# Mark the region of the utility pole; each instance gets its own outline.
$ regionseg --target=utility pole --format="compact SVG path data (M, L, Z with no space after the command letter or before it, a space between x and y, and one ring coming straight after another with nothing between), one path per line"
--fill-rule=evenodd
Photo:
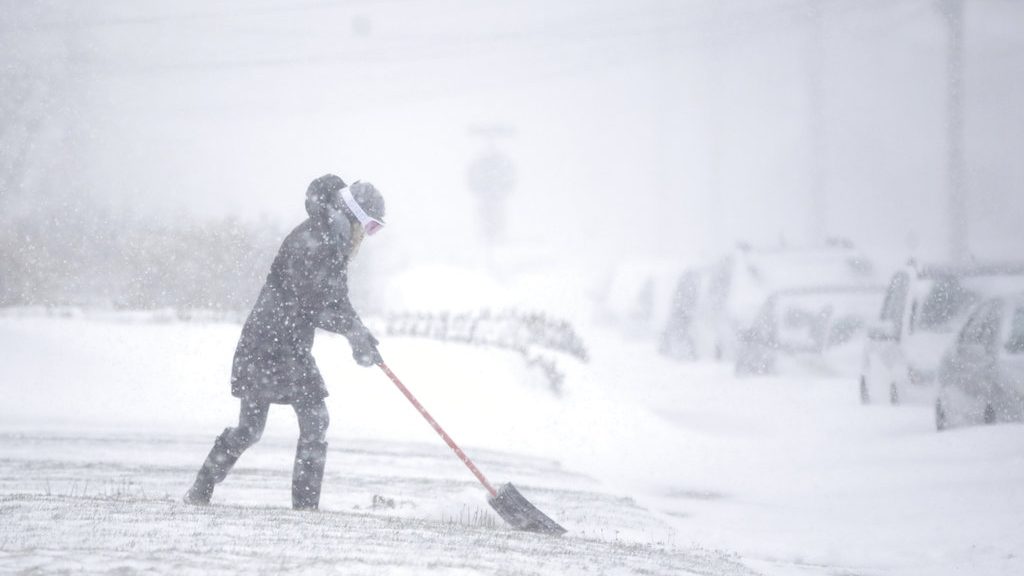
M724 91L723 67L724 63L723 50L724 19L721 3L714 1L711 5L711 20L706 33L707 96L706 104L708 123L709 178L709 191L711 198L711 222L713 226L713 249L716 253L727 248L731 240L727 215L728 205L723 184L722 167L724 119L724 106L722 102Z
M809 182L808 189L810 193L808 215L810 219L809 232L812 245L825 243L828 235L828 204L826 184L825 163L827 158L825 144L823 102L823 84L824 50L822 12L820 0L809 0L808 9L808 24L806 52L806 85L808 101Z
M951 260L955 262L965 262L969 256L968 239L964 128L964 0L942 0L942 9L947 22L948 37L947 42L947 187L948 194L947 211L949 231L949 251Z
M659 0L655 5L654 13L661 27L653 36L653 57L656 64L654 70L652 102L653 124L653 164L652 169L656 191L652 199L660 209L655 213L657 220L649 232L654 234L650 239L655 247L671 245L677 241L672 232L676 229L681 191L674 155L678 153L674 131L677 119L678 93L676 89L678 60L676 35L671 26L675 18L673 11L675 3L671 0Z

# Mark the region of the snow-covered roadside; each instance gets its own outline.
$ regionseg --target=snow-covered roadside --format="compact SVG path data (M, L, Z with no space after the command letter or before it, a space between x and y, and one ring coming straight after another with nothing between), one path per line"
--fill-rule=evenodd
M250 451L218 491L211 509L189 507L177 502L183 485L194 472L195 458L209 448L208 438L108 433L67 435L36 433L0 434L0 514L15 521L0 524L0 572L119 571L230 573L420 573L436 571L459 574L686 574L754 576L733 557L698 547L680 548L665 540L666 529L652 514L627 499L601 493L595 480L567 472L551 461L477 449L477 463L496 475L512 477L538 506L556 516L572 533L561 539L514 532L495 519L484 502L481 489L441 446L378 441L350 441L332 449L325 477L321 514L295 514L289 508L290 463L295 441L268 439ZM647 542L619 538L619 531L648 534ZM660 526L662 539L655 543L653 528Z
M48 516L35 511L37 506L51 511L56 519L85 514L78 499L115 494L141 497L140 510L157 522L168 514L153 502L173 501L186 488L216 432L233 421L238 403L229 396L226 374L238 326L210 324L129 324L79 319L18 318L0 320L0 336L17 354L0 371L6 401L0 411L0 493L5 511L22 519L18 533L35 534ZM581 436L566 403L554 397L541 373L534 373L513 353L411 340L393 340L382 346L392 366L495 482L512 481L540 507L566 526L582 552L569 564L544 560L550 550L537 545L535 562L510 567L508 573L684 573L692 563L697 574L747 574L742 566L714 551L686 551L671 545L673 532L661 518L636 505L628 493L613 493L599 480L535 455L564 453L564 438ZM387 504L375 515L443 525L446 519L488 516L500 533L506 530L486 506L483 491L381 373L354 367L343 339L322 335L315 350L332 391L331 451L322 510L344 515L364 513L378 494ZM296 423L288 408L275 407L264 440L248 452L214 499L227 507L225 524L237 523L246 510L236 506L275 506L285 512ZM59 550L89 544L86 538L57 522L55 549L4 533L1 548L16 565L54 569L74 559ZM93 539L100 563L133 560L121 546ZM120 528L136 546L149 530L143 517ZM454 572L488 573L498 558L483 558ZM385 566L388 572L416 571L420 563L401 560ZM24 548L57 551L36 564ZM205 545L203 538L179 542L185 548ZM594 549L611 545L607 554Z
M515 354L410 339L385 339L381 349L391 365L449 431L497 482L509 480L533 488L550 513L588 536L648 544L674 538L675 545L736 551L748 565L768 574L1006 574L1024 571L1024 527L1018 511L1024 508L1024 435L1019 425L935 433L926 408L860 407L852 380L799 378L734 379L724 366L675 364L656 356L650 344L627 342L599 326L578 325L593 353L590 365L568 363L563 398L553 396L539 374L530 373ZM70 319L0 319L0 337L13 353L0 369L0 385L7 401L0 405L0 429L37 435L52 432L190 437L193 449L179 464L182 475L204 455L206 443L233 419L237 404L228 394L227 376L238 326L227 324L126 324ZM471 478L381 374L354 366L345 340L323 334L314 349L332 392L330 444L341 451L370 441L435 447L438 458L372 462L355 475L394 468L394 474L426 479L439 475L460 485L433 507L424 504L407 519L435 519L456 514L479 497ZM288 468L287 446L297 431L288 408L274 408L265 441L253 449L240 466L271 469L284 479ZM620 507L593 523L549 499L556 491L629 498L642 505ZM325 495L325 508L351 511L355 503ZM283 495L264 491L241 503L264 505ZM509 464L519 458L552 463L541 467ZM97 458L92 448L80 457Z
M299 513L278 508L226 506L198 509L175 502L125 497L21 496L0 496L0 512L7 518L19 518L20 530L6 531L0 539L0 570L22 573L297 574L451 574L456 575L641 574L675 576L755 576L741 564L715 553L698 550L681 551L658 546L540 536L515 532L346 512Z
M674 459L650 462L643 475L619 473L644 505L665 513L678 532L679 541L728 548L741 553L750 565L770 573L829 566L861 574L939 575L1024 573L1024 426L1013 425L935 432L932 411L925 407L860 406L853 377L828 379L799 377L734 379L728 366L675 364L647 354L642 378L622 387L646 347L627 343L610 334L596 340L589 330L595 358L607 366L595 370L613 381L600 380L624 402L640 403L661 421L671 423L678 432L670 444Z

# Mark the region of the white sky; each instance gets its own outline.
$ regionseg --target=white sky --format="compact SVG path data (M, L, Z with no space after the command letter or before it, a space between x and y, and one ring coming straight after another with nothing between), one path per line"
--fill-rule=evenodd
M136 209L267 218L285 227L303 217L302 195L308 181L326 172L376 182L388 199L390 227L382 244L405 260L478 258L477 201L466 185L468 163L487 148L470 127L499 124L515 131L497 145L516 164L518 187L509 199L509 244L542 247L555 260L607 263L622 257L657 254L684 259L713 256L736 240L798 243L808 240L813 225L810 204L811 146L807 73L812 51L822 59L822 145L827 230L896 261L911 254L940 258L946 250L945 177L945 23L932 0L823 0L821 49L810 50L808 2L801 0L659 2L522 0L487 4L467 0L265 1L162 2L122 0L98 3L54 2L4 11L1 23L16 61L36 61L60 79L65 113L50 117L53 132L71 135L37 163L37 186L45 186L46 174L71 172L87 191ZM980 257L1012 257L1024 249L1024 163L1016 162L1024 145L1024 60L1024 6L1005 0L970 0L966 20L967 144L971 249Z

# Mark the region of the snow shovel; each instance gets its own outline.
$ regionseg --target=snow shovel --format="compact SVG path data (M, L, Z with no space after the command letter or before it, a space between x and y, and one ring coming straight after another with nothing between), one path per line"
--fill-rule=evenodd
M489 493L488 503L504 520L514 528L519 530L558 536L564 534L566 530L530 503L511 483L507 483L496 490L474 464L387 366L382 361L377 364L469 469Z

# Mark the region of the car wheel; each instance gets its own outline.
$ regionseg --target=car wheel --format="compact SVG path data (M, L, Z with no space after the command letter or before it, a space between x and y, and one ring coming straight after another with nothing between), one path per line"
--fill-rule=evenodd
M898 389L895 383L890 384L889 398L892 405L900 405L900 398Z
M942 431L947 429L948 425L946 414L941 402L942 401L937 400L935 406L935 419L936 427L937 431Z
M984 411L983 416L983 422L986 424L994 424L996 421L996 414L994 409L991 404L987 404Z
M870 404L870 394L866 382L866 378L862 375L860 378L859 390L860 398L860 402L865 405Z

